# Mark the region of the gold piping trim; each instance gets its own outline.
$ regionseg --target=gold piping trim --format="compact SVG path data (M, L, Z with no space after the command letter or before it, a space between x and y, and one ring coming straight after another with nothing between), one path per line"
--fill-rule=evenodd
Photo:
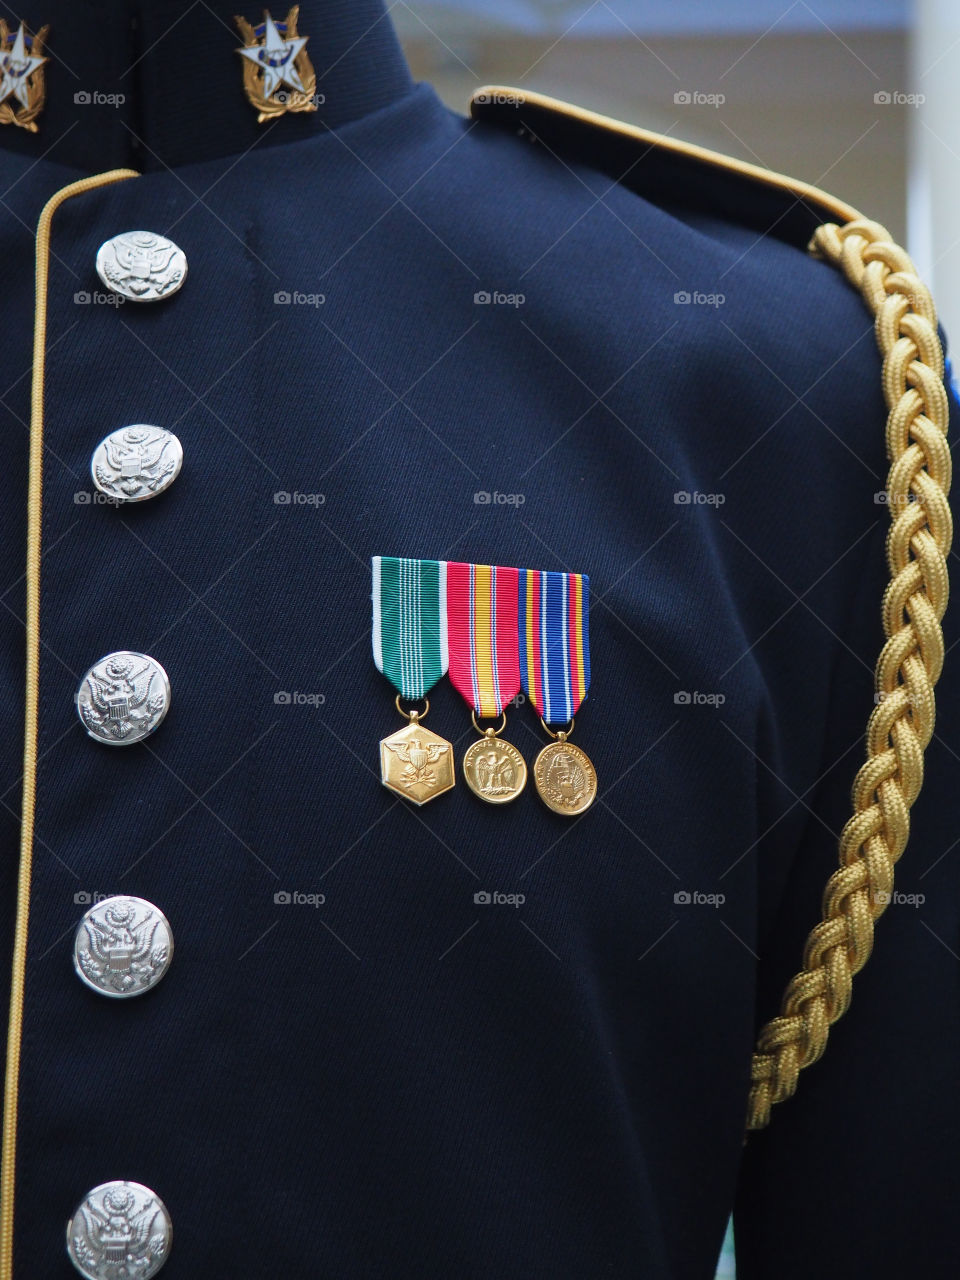
M66 200L105 185L139 176L135 170L117 169L71 183L54 194L44 206L37 225L36 242L35 307L29 462L25 632L26 636L24 754L20 855L4 1091L2 1158L0 1165L0 1280L13 1280L14 1203L19 1081L35 817L38 716L40 563L41 556L44 378L51 223L55 212Z
M859 219L863 216L852 206L817 187L776 172L697 145L668 137L535 92L502 86L484 86L476 91L471 100L471 114L475 119L502 114L507 108L497 106L496 97L501 96L516 100L516 105L510 104L509 110L514 111L528 105L560 115L571 117L593 126L629 137L650 147L655 147L716 168L725 169L767 186L787 192L799 200L807 199L817 202L823 210L842 222ZM495 100L485 102L484 98Z

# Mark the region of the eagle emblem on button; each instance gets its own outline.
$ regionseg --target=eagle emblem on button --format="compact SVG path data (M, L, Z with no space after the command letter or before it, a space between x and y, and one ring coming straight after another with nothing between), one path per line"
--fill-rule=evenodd
M98 902L88 909L77 928L74 943L74 969L82 982L96 992L109 997L124 998L141 995L159 982L169 967L173 951L173 936L167 919L157 907L141 898L125 896L113 896Z
M119 650L106 656L87 671L76 694L77 711L89 735L98 741L110 745L127 745L141 741L159 727L170 706L170 682L162 666L146 654Z
M172 1223L165 1205L153 1191L139 1183L127 1181L112 1181L93 1188L77 1208L67 1225L67 1252L75 1267L86 1280L125 1280L136 1276L138 1280L151 1280L166 1262L172 1243Z
M172 485L181 468L183 455L181 443L176 436L162 428L146 424L133 424L113 433L100 442L91 458L91 475L96 488L107 497L119 503L144 501L157 495Z
M171 296L181 288L187 274L186 254L173 242L150 231L136 230L117 235L100 246L96 258L96 270L105 287L127 300L135 302L152 302Z

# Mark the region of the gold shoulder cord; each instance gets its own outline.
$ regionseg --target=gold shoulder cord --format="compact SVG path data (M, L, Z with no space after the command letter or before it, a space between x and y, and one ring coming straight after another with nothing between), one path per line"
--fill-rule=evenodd
M51 226L54 213L69 198L137 175L136 171L120 169L77 181L56 192L43 208L37 227L33 364L29 460L26 596L25 716L20 856L3 1104L2 1163L0 1167L0 1280L13 1280L14 1205L19 1079L33 848L37 763L40 578L42 515L43 417L47 306Z
M888 502L892 522L886 546L891 579L884 594L882 613L886 640L876 666L877 703L867 726L867 758L854 779L851 814L839 839L839 866L824 891L821 921L808 933L801 971L788 983L779 1014L762 1028L753 1057L747 1128L762 1129L769 1121L772 1105L793 1095L800 1070L819 1059L826 1047L830 1027L850 1006L852 978L871 956L874 922L884 911L892 891L894 866L905 849L909 833L909 812L922 786L924 751L934 731L934 690L945 655L940 621L948 599L947 555L952 541L952 521L947 499L951 478L951 455L947 444L948 400L943 381L944 364L933 301L906 252L876 222L858 219L839 226L828 222L816 229L809 251L843 270L875 316L875 333L883 358L882 381L887 408Z

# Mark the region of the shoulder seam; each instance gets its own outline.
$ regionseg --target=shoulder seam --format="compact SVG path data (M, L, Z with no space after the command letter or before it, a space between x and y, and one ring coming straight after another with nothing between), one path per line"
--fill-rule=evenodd
M816 205L827 215L845 223L863 217L858 210L844 201L811 184L692 143L674 139L542 94L505 86L487 85L477 90L471 98L470 109L472 119L487 119L502 122L509 120L521 107L530 107L554 116L567 117L586 125L621 135L651 148L659 149L718 170L723 170Z

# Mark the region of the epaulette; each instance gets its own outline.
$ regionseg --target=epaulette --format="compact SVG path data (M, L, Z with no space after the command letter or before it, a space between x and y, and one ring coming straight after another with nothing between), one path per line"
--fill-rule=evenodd
M566 162L586 164L654 203L705 211L806 249L817 227L826 222L846 223L863 217L855 208L815 186L691 143L684 142L531 91L499 86L485 86L472 95L470 116L509 129L542 146Z
M940 622L946 607L952 524L948 501L952 465L946 436L949 412L935 306L908 255L881 225L815 187L698 146L677 141L538 94L494 86L478 90L471 102L472 117L506 127L546 148L561 164L587 164L657 205L708 212L807 250L840 270L871 312L883 361L881 378L888 411L886 438L891 466L887 482L889 583L883 599L884 644L876 665L875 700L867 725L867 759L858 770L852 790L852 814L840 834L838 865L824 891L821 918L808 933L801 968L786 986L779 1013L760 1028L752 1061L747 1127L756 1130L768 1124L772 1106L794 1094L799 1073L825 1052L830 1027L850 1006L852 980L871 954L875 923L891 900L894 868L907 844L910 811L923 783L923 753L934 732L934 691L945 653Z

